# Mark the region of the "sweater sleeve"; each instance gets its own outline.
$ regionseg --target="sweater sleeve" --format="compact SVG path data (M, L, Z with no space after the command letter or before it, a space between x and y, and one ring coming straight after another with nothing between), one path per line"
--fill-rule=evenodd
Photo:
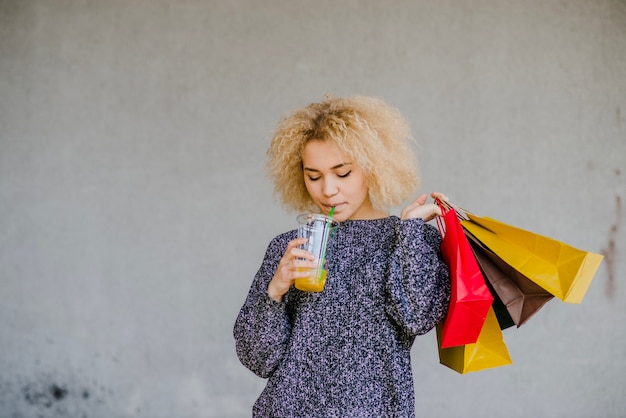
M260 377L267 378L272 374L279 364L287 346L291 331L291 326L286 299L289 295L285 295L282 302L278 302L270 298L267 292L268 283L272 278L289 239L284 234L275 238L268 247L263 262L254 279L244 304L239 313L234 325L234 335L237 354L242 364Z
M450 287L449 270L442 258L440 250L441 237L435 227L426 224L422 219L411 219L400 221L396 227L396 245L391 255L389 276L387 286L389 301L387 308L387 312L408 335L419 335L427 333L446 316L450 298Z

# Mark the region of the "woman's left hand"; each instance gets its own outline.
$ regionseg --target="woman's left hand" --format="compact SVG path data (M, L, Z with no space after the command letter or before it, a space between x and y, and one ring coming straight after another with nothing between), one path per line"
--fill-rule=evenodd
M428 196L424 193L401 211L401 218L402 220L414 218L421 218L427 222L438 216L443 216L440 207L434 203L426 203ZM432 198L442 200L447 202L448 198L443 194L438 192L434 192L430 194Z

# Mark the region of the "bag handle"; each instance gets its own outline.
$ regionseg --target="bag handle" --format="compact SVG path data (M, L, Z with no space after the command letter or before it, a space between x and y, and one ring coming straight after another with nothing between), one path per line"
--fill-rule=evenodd
M441 236L444 237L445 235L445 223L442 218L452 209L455 213L460 222L469 220L468 214L472 214L469 211L459 206L453 204L447 201L436 198L435 202L440 208L442 213L442 217L436 217L437 225Z
M468 214L473 214L469 211L460 206L454 204L447 201L444 201L439 199L435 199L435 203L439 205L442 210L442 214L446 213L450 210L455 210L460 221L465 221L469 220ZM445 212L443 211L445 207Z
M452 209L447 203L439 199L435 199L435 204L436 204L440 207L442 214L442 216L437 216L436 219L438 229L442 238L445 236L446 229L445 228L445 223L443 219L443 216L451 209Z

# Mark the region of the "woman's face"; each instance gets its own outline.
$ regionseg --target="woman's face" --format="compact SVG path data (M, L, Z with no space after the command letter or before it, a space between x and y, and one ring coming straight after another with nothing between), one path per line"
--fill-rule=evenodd
M315 140L307 143L303 151L303 159L304 181L309 194L315 204L324 214L328 214L333 206L336 207L332 218L342 221L349 219L355 220L360 219L374 219L385 217L385 213L375 209L372 204L369 195L365 176L362 170L354 164L339 148L335 143L329 140Z

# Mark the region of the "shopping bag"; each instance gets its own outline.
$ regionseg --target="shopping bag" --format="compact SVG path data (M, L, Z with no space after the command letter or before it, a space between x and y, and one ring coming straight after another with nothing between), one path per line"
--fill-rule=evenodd
M520 273L507 264L500 258L487 248L470 233L465 231L466 236L473 250L487 283L494 297L494 310L501 328L504 329L513 324L519 327L554 297L548 292Z
M466 213L468 219L462 221L463 228L477 238L481 243L514 269L553 295L565 302L572 303L581 303L584 296L604 256L575 248L560 241L509 225L488 217L479 217L470 213Z
M442 327L442 344L444 348L472 343L476 342L494 298L488 288L456 213L454 209L447 210L441 206L443 212L445 212L443 218L437 218L438 227L442 236L441 253L450 270L451 288L451 298L447 314Z
M491 292L494 297L494 301L492 306L501 329L503 330L516 325L508 311L506 306L498 296L495 292L488 279L487 278L486 282Z
M440 323L437 327L438 348L440 363L462 374L479 371L491 368L499 367L512 364L511 358L503 338L503 335L493 309L490 309L487 316L478 339L476 343L447 348L442 348L441 343L441 333L442 327Z

